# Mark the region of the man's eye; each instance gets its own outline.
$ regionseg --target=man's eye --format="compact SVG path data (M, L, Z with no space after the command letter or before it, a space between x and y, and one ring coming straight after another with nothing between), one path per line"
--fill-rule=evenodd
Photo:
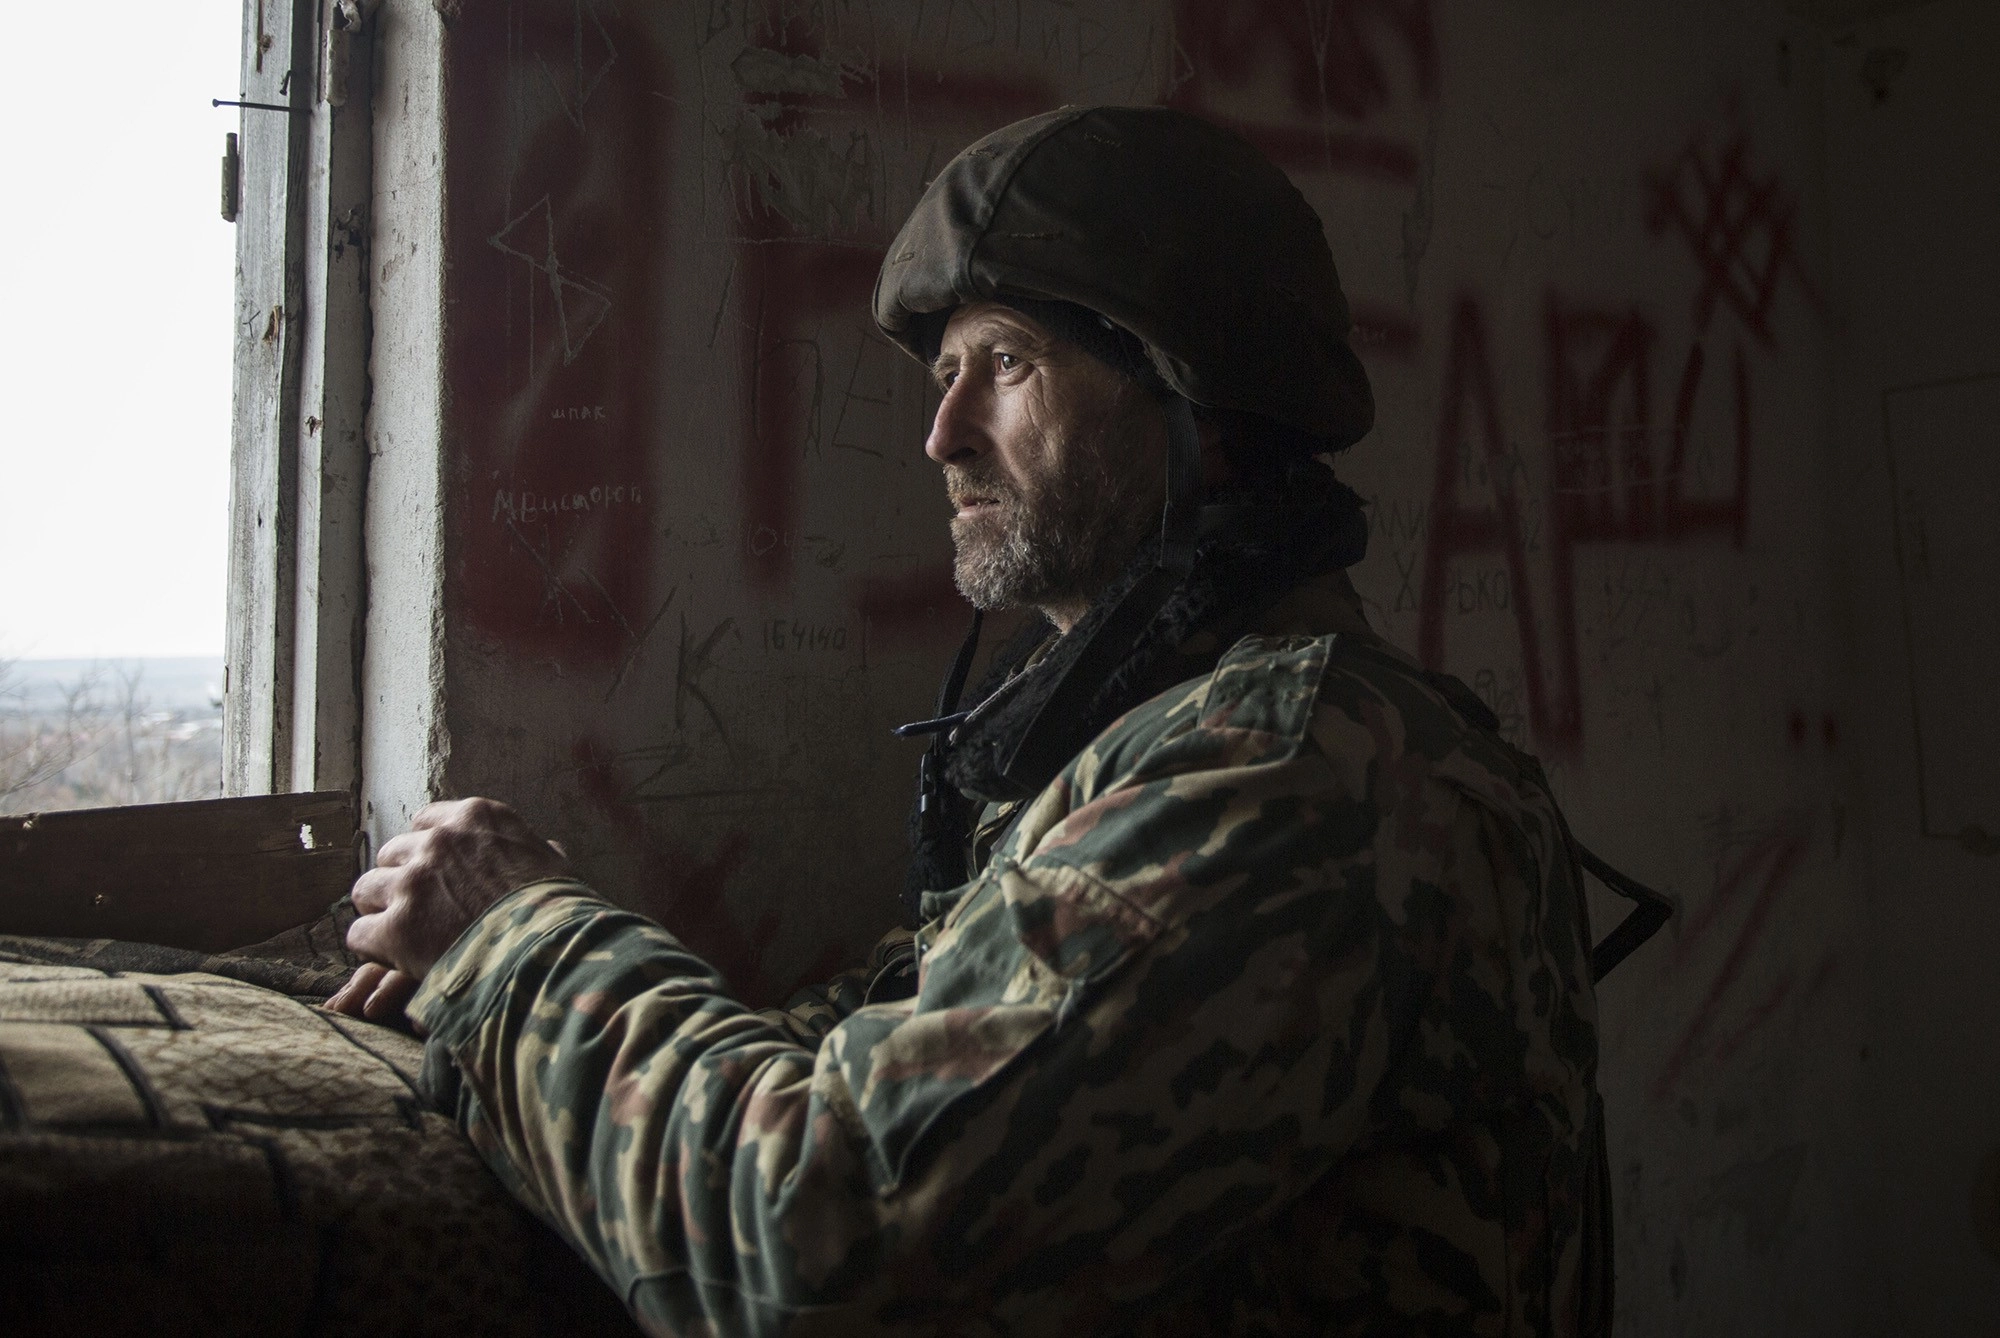
M951 388L957 378L958 373L955 371L943 373L939 378L939 384L941 389L947 391Z
M998 351L995 355L996 362L1002 371L1010 371L1019 365L1020 361L1015 355Z

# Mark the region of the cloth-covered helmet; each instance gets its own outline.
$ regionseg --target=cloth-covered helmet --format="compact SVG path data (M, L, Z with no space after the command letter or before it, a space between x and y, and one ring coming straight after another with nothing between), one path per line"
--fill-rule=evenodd
M1347 340L1351 315L1317 214L1280 169L1238 135L1169 107L1065 107L997 130L958 154L931 182L888 251L878 277L872 309L879 328L922 361L934 359L949 313L967 302L1019 298L1071 302L1098 313L1143 342L1148 359L1170 388L1195 405L1268 418L1340 450L1362 437L1373 423L1373 400L1367 376Z

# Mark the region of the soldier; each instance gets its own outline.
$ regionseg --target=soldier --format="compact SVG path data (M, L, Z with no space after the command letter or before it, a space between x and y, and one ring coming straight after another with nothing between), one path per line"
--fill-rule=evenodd
M509 808L481 798L429 806L356 885L351 947L371 962L334 1006L379 1017L402 1009L425 1034L435 1090L511 1190L566 1236L653 1333L1170 1334L1581 1334L1606 1327L1595 1019L1589 944L1575 855L1538 767L1496 737L1489 713L1455 681L1427 673L1371 633L1345 572L1365 544L1361 507L1326 462L1369 429L1373 406L1320 220L1279 170L1239 138L1181 112L1069 107L995 132L957 156L932 183L885 257L873 305L880 328L932 368L943 396L927 446L951 495L958 584L977 608L1028 607L1044 615L968 712L955 709L978 628L953 667L925 763L913 873L918 927L790 1011L751 1012L666 929L597 898Z

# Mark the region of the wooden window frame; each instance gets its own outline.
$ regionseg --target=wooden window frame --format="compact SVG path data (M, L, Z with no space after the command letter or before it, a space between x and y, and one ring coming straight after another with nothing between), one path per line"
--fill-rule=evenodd
M333 0L244 0L241 99L268 106L241 109L229 564L224 717L224 790L230 796L357 789L360 775L360 683L366 610L363 532L367 469L369 227L372 41L352 20L365 10Z

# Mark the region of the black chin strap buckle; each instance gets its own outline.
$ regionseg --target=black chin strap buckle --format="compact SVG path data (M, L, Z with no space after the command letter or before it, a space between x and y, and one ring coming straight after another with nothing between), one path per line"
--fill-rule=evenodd
M971 711L965 710L934 718L907 723L892 728L892 734L898 738L918 737L935 734L946 734L955 729L971 716Z
M892 727L894 737L905 738L947 733L963 722L971 713L956 709L978 647L983 620L983 612L975 609L968 631L941 686L933 718Z

